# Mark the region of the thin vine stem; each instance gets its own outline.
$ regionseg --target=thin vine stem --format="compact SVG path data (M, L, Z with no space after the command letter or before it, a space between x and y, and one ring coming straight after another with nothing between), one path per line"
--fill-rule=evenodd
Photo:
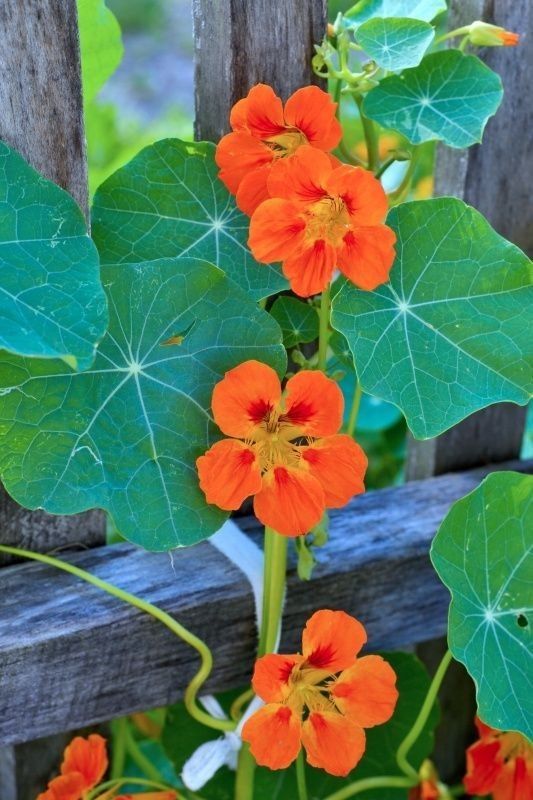
M431 683L427 694L417 717L411 729L399 746L396 755L396 760L399 767L405 775L418 778L418 771L411 765L407 759L408 754L412 747L418 739L424 728L435 702L442 683L452 659L451 650L447 650L439 665Z
M211 673L213 665L212 653L206 644L167 613L163 611L156 606L93 575L73 565L49 556L4 545L0 545L0 551L14 556L31 559L65 571L91 584L126 603L135 607L157 619L173 632L176 636L196 650L201 657L201 666L185 690L184 702L188 712L199 722L213 729L223 731L230 731L235 729L236 725L233 720L226 720L216 719L200 708L197 703L197 694Z
M345 800L370 789L387 788L412 788L418 781L418 775L416 781L402 776L385 776L383 777L375 777L362 779L346 786L335 792L327 796L324 800Z
M162 783L140 778L126 777L122 777L119 779L111 779L99 785L90 791L87 796L87 800L93 800L100 795L102 791L105 791L113 788L117 790L121 788L124 785L136 785L148 788L157 789L163 791L175 790L176 788L167 783Z
M159 771L151 762L142 751L134 737L128 724L126 724L124 736L125 740L126 750L131 759L144 774L148 780L160 784L165 780Z
M358 380L356 386L354 393L348 421L346 431L349 436L353 436L355 432L363 393L361 385Z
M301 749L296 761L296 774L297 782L298 800L308 800L308 796L306 779L304 755Z
M375 173L379 170L380 165L378 137L376 128L373 122L363 114L362 107L363 100L360 95L354 94L354 98L359 110L360 118L366 143L368 164L368 169Z
M252 688L248 688L243 692L235 699L231 705L230 710L230 717L236 721L240 719L242 715L242 710L245 705L254 697L254 691Z
M411 158L405 174L399 186L393 191L388 194L388 200L389 206L397 205L404 200L410 190L418 160L420 149L415 146L412 151Z
M325 373L327 362L327 353L330 329L329 328L331 303L331 288L329 283L322 292L319 316L319 336L318 359L318 369Z
M122 717L112 722L112 760L110 777L115 780L120 778L124 774L124 770L126 757L126 730L128 722L126 717Z

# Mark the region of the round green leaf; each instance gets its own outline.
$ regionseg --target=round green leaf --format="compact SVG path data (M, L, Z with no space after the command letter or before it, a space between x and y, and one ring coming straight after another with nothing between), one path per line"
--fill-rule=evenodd
M83 90L85 104L93 99L116 69L120 63L123 55L123 49L120 26L115 16L106 5L105 0L77 0L78 20Z
M275 318L282 330L285 348L291 348L300 343L308 343L318 338L319 330L319 320L316 308L309 304L288 296L283 296L276 299L270 311L271 315Z
M416 67L385 79L366 96L363 105L364 114L384 126L398 131L414 144L435 140L442 140L451 147L463 148L481 141L483 130L488 120L497 110L502 100L503 90L500 77L473 55L464 55L455 49L430 54Z
M74 368L85 369L93 362L97 343L105 331L107 320L105 295L100 282L98 254L88 234L82 213L70 195L38 174L18 153L0 141L0 348L23 355L47 358L62 358Z
M198 484L195 461L220 434L211 421L210 408L213 386L227 370L250 358L267 362L284 375L285 357L278 325L216 267L196 259L158 259L146 263L103 268L103 281L109 294L110 328L102 341L93 368L77 375L67 371L61 363L5 357L0 360L0 474L8 492L22 505L60 514L74 513L96 506L109 511L121 535L151 550L165 550L204 539L218 529L228 515L207 504Z
M476 490L454 504L439 529L431 549L431 559L439 576L451 593L448 636L450 648L455 658L463 663L476 683L479 715L485 723L498 729L518 731L533 739L533 605L533 477L511 472L500 472L488 476Z
M388 18L394 17L415 19L430 22L438 14L446 10L446 0L360 0L346 13L345 18L351 27L356 27L370 19L377 17Z
M157 257L164 258L186 256L204 259L216 264L255 299L260 299L288 287L278 267L257 264L246 245L250 220L236 208L234 201L217 176L218 170L214 160L215 145L207 142L195 143L167 138L145 148L133 160L113 174L96 192L93 208L93 237L99 250L102 265L134 264Z
M357 40L366 52L380 67L389 71L396 71L415 66L419 64L434 38L435 32L433 27L426 22L404 18L381 18L377 17L369 20L360 26L357 32Z
M360 291L346 281L333 300L332 324L348 339L363 390L395 404L402 410L415 437L423 439L436 436L480 408L502 401L526 404L532 391L533 340L531 336L533 293L531 262L520 250L497 234L480 213L453 197L405 203L390 212L388 223L397 233L397 257L388 283L371 292Z

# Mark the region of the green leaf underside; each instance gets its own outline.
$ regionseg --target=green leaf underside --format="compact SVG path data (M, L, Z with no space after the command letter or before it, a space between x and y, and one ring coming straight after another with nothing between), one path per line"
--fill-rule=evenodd
M216 267L196 259L158 259L152 262L103 268L103 280L109 299L110 327L100 346L93 368L81 374L72 374L60 363L5 357L0 361L0 434L2 441L0 472L7 490L22 505L68 515L96 506L108 510L122 535L150 550L165 550L204 539L220 527L227 515L206 503L198 484L195 461L220 434L211 421L210 408L212 389L225 371L250 358L265 361L284 374L285 357L278 325Z
M389 71L395 71L418 66L434 38L435 32L433 27L426 22L405 18L373 18L361 25L357 32L357 40L368 55L382 68Z
M62 358L81 369L88 368L94 359L96 344L103 334L107 323L105 295L100 282L98 254L88 234L82 213L70 195L38 174L18 153L0 141L0 348L23 355L47 358Z
M113 174L96 192L93 208L93 237L98 247L102 264L120 265L151 260L156 256L166 258L185 256L204 259L216 264L255 299L263 298L288 287L278 268L256 263L247 246L249 220L236 207L233 199L217 176L218 171L214 159L215 146L209 142L193 143L167 138L145 148L133 160Z
M123 49L120 26L115 16L106 5L105 0L77 0L79 35L83 90L85 104L94 98L116 69L122 60Z
M285 348L291 348L300 343L308 343L318 338L319 330L319 320L316 308L309 304L288 296L282 296L275 301L270 311L271 315L275 318L282 330Z
M363 390L396 405L402 410L415 437L423 439L436 436L479 409L503 400L525 405L531 393L533 345L530 333L533 295L531 262L519 249L498 235L478 212L453 197L405 203L390 212L387 222L397 233L397 257L392 269L389 283L372 292L362 292L346 281L333 300L332 324L348 339Z
M367 743L365 754L356 769L345 779L334 778L323 771L305 765L310 800L321 798L354 781L379 774L399 775L394 753L412 725L429 687L429 678L424 667L415 656L405 653L383 653L384 657L394 669L398 678L399 699L394 715L388 723L365 730ZM163 736L163 742L169 756L173 760L177 773L181 772L184 762L201 743L216 739L216 733L193 723L192 741L182 733L189 723L182 703L170 708ZM255 774L255 796L271 800L294 800L298 796L295 778L295 768L292 766L285 770L275 771L258 767ZM204 800L233 800L235 773L224 767L198 792ZM427 724L410 754L411 761L417 769L431 752L433 745L433 732L438 720L438 709L434 707ZM405 790L379 789L361 793L362 800L405 800ZM226 693L222 705L228 709L233 695Z
M511 472L500 472L488 476L477 489L453 505L438 532L431 549L431 558L440 578L451 592L448 638L453 656L465 665L476 684L479 715L486 724L502 730L516 730L533 739L533 608L531 603L533 576L533 477Z
M370 19L378 17L385 18L409 18L429 22L446 9L446 0L362 0L344 16L351 26L358 26Z
M418 66L404 71L401 75L387 77L365 97L363 108L365 115L385 127L398 131L414 144L435 140L441 140L453 148L463 148L481 141L483 130L488 120L497 110L502 100L503 90L500 77L473 55L464 55L456 50L447 50L427 55Z

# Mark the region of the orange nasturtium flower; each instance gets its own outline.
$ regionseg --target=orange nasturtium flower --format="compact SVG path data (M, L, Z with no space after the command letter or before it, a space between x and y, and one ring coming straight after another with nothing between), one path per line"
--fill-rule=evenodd
M251 89L247 97L237 102L232 109L230 120L232 131L221 139L216 149L216 162L220 169L219 176L231 193L235 195L238 207L250 216L259 203L268 197L267 180L271 165L277 160L292 156L300 146L307 144L322 151L330 151L338 145L342 135L342 129L335 115L336 105L327 93L314 86L305 87L295 92L284 105L270 86L260 83Z
M60 775L49 782L47 790L39 795L37 800L84 800L90 790L97 786L103 778L108 766L108 762L105 739L97 734L92 734L87 739L80 737L75 737L65 750Z
M484 795L491 794L494 800L533 800L533 745L524 737L518 733L495 730L476 719L476 724L480 739L467 749L467 773L464 779L464 785L467 792L474 795Z
M353 495L364 491L363 479L367 464L365 453L349 436L338 434L343 415L343 396L337 384L319 371L302 371L289 379L283 393L278 375L271 367L251 359L227 372L214 389L212 399L213 416L221 431L229 437L214 444L197 462L200 484L208 502L226 510L237 510L248 496L254 495L254 512L262 523L287 536L298 536L306 533L319 522L325 509L343 507Z
M283 271L295 293L305 297L321 292L329 283L336 268L361 289L371 290L386 281L395 256L394 244L396 240L394 232L383 223L387 212L387 198L379 181L366 169L346 165L334 166L327 155L310 147L301 147L290 160L280 161L272 167L268 181L271 198L261 203L251 218L249 244L255 258L264 264L281 260Z
M302 636L302 654L268 654L257 660L253 678L253 687L257 695L267 703L246 721L242 731L242 739L249 743L251 751L258 764L274 769L286 769L297 757L302 746L306 749L308 763L333 775L345 776L355 767L365 750L365 729L386 722L392 715L397 701L396 676L390 665L377 654L356 658L366 639L365 629L356 619L341 611L322 610L315 613L308 621Z

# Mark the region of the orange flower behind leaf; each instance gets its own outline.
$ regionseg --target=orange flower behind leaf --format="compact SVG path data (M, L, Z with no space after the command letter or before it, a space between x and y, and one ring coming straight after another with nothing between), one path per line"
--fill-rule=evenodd
M364 728L384 723L392 716L398 695L395 685L396 677L391 667L379 656L356 657L366 640L365 628L354 618L341 611L320 610L309 619L302 636L302 654L279 655L271 654L256 660L252 688L266 704L247 720L242 731L242 739L249 743L251 751L258 764L273 769L284 769L294 761L303 745L308 763L333 775L345 776L355 767L366 749Z
M267 182L271 198L262 202L251 217L249 245L255 258L263 264L281 260L284 273L296 294L307 297L322 291L331 280L336 267L360 289L371 290L386 281L395 256L395 233L384 224L387 211L387 198L379 181L367 170L347 165L334 166L327 155L308 147L301 147L290 160L277 162L272 168Z
M221 139L216 149L216 162L220 169L219 176L231 193L235 195L238 207L250 216L259 203L268 197L267 180L271 165L277 160L291 157L302 145L307 144L324 151L330 151L338 145L342 135L341 127L335 116L336 105L326 92L314 86L305 87L295 92L284 105L272 88L264 84L258 84L251 89L247 97L237 102L232 109L230 120L232 131Z
M503 732L490 728L478 719L476 723L480 737L467 751L467 773L464 779L464 785L467 792L474 795L483 795L492 794L493 800L533 800L533 746L517 732Z
M108 767L105 738L93 733L87 739L80 737L75 737L65 750L61 770L61 775L51 780L46 791L40 794L37 800L83 800L87 793L100 783Z
M215 421L227 438L215 443L197 462L200 484L208 502L226 510L237 510L248 496L254 495L254 512L262 523L287 536L297 536L306 533L319 522L325 509L341 507L354 495L364 491L363 480L367 464L366 455L351 437L337 433L342 424L343 396L336 383L319 372L303 371L288 380L284 393L276 372L266 364L250 360L229 371L215 387L212 400L212 408Z

